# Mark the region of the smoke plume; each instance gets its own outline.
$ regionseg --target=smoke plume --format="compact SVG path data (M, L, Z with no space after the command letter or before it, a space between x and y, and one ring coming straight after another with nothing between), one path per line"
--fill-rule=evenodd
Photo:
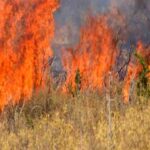
M91 0L72 0L62 0L61 3L61 7L59 11L56 13L55 19L56 17L57 31L56 29L55 43L59 44L60 42L63 46L63 44L67 44L74 43L78 40L79 36L79 30L80 26L85 22L86 14L91 13L94 15L101 14L105 13L110 15L111 21L112 23L113 21L113 26L115 29L119 29L120 38L125 40L131 44L135 44L138 40L141 40L147 44L149 43L150 39L150 1L148 0ZM65 41L64 39L65 36Z

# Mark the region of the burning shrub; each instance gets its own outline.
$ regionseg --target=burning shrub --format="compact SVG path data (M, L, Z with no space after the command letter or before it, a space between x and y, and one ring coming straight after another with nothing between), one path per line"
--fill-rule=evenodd
M50 48L50 42L53 36L54 28L54 22L53 13L58 5L57 0L28 0L24 1L20 0L6 0L4 1L0 1L0 62L0 110L9 103L15 103L22 99L28 99L32 95L32 91L39 88L44 85L45 79L45 66L48 60L48 58L52 56L52 51Z
M101 16L97 16L99 17L89 17L89 19L87 19L86 25L81 29L80 40L78 45L74 48L68 49L67 51L63 50L63 63L65 70L66 68L67 74L66 87L64 87L65 91L67 91L67 87L71 84L71 85L75 89L76 85L77 72L80 72L81 79L80 84L80 88L81 90L89 88L96 89L100 89L102 88L104 84L104 80L107 75L111 70L115 62L117 54L117 41L113 32L111 28L108 26L107 21L107 17Z
M138 80L137 85L137 89L138 95L143 95L147 97L148 95L148 98L150 94L149 87L148 83L150 78L150 47L144 47L142 43L140 42L139 42L137 47L137 51L135 55L136 57L136 61L134 62L130 62L125 80L125 84L123 92L124 96L124 99L125 103L128 103L131 92L131 84L133 80Z

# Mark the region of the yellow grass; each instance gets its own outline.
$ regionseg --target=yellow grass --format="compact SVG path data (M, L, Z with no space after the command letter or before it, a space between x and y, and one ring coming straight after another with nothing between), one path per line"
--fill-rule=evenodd
M119 96L115 96L115 99L111 100L111 115L109 114L106 100L105 95L102 96L95 92L78 93L75 97L62 95L58 92L52 92L50 95L46 92L42 92L37 96L33 96L32 100L27 104L8 108L1 114L0 129L1 136L0 137L0 149L5 150L27 150L25 149L34 150L103 150L107 149L124 150L150 150L150 105L132 104L127 106L121 103ZM110 117L111 118L111 122L107 119Z

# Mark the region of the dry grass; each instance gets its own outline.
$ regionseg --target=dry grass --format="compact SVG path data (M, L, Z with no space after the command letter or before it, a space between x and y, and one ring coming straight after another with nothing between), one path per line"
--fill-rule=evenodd
M19 104L15 107L11 107L11 105L1 114L0 129L1 136L0 137L0 149L5 150L24 150L28 149L32 150L50 150L48 149L57 150L103 150L107 149L124 150L150 150L150 141L149 143L150 135L150 104L137 104L135 103L128 106L122 104L119 89L118 91L118 87L116 92L114 87L113 91L117 93L114 97L113 93L111 93L111 116L108 115L107 101L106 101L108 93L99 96L99 92L92 92L86 91L86 93L78 93L74 98L70 95L65 96L61 94L57 91L51 91L51 95L48 91L41 92L37 95L34 95L29 103L25 104ZM111 125L109 124L108 117L111 117ZM135 95L133 99L136 99Z

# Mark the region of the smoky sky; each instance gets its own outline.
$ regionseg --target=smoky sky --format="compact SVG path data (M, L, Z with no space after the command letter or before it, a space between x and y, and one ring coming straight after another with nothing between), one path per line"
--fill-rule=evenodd
M106 6L108 2L108 0L61 0L60 3L60 7L56 13L55 13L56 31L55 39L54 39L56 43L68 44L73 43L78 40L79 31L80 27L85 20L85 18L88 12L90 11L94 14L99 12L100 13L105 10L106 10L107 7Z
M129 41L133 42L133 43L140 39L148 43L150 42L150 0L61 0L60 3L60 7L56 13L55 14L56 29L55 34L54 43L56 43L60 45L67 44L75 43L78 39L79 35L80 27L84 22L87 14L90 12L94 15L100 15L103 13L109 13L113 16L111 16L112 21L117 28L120 28L121 33L119 34L122 36L127 37ZM118 18L114 15L119 15L114 13L114 10L117 10L117 12L123 15L125 19L123 24L120 24L116 18Z
M150 7L150 0L112 0L110 6L109 5L110 11L116 9L123 15L124 15L125 20L124 21L124 26L120 26L121 29L122 27L122 33L124 32L125 33L126 31L126 35L122 34L122 37L123 36L127 36L131 43L134 43L138 41L138 40L142 40L144 42L148 44L150 44ZM111 19L115 20L115 16Z
M62 25L66 24L69 20L70 20L79 24L81 23L83 18L82 18L88 10L88 9L92 9L94 11L103 11L101 10L106 9L106 5L108 1L109 0L61 0L60 3L60 8L57 12L56 15L56 19L57 23L61 24Z

